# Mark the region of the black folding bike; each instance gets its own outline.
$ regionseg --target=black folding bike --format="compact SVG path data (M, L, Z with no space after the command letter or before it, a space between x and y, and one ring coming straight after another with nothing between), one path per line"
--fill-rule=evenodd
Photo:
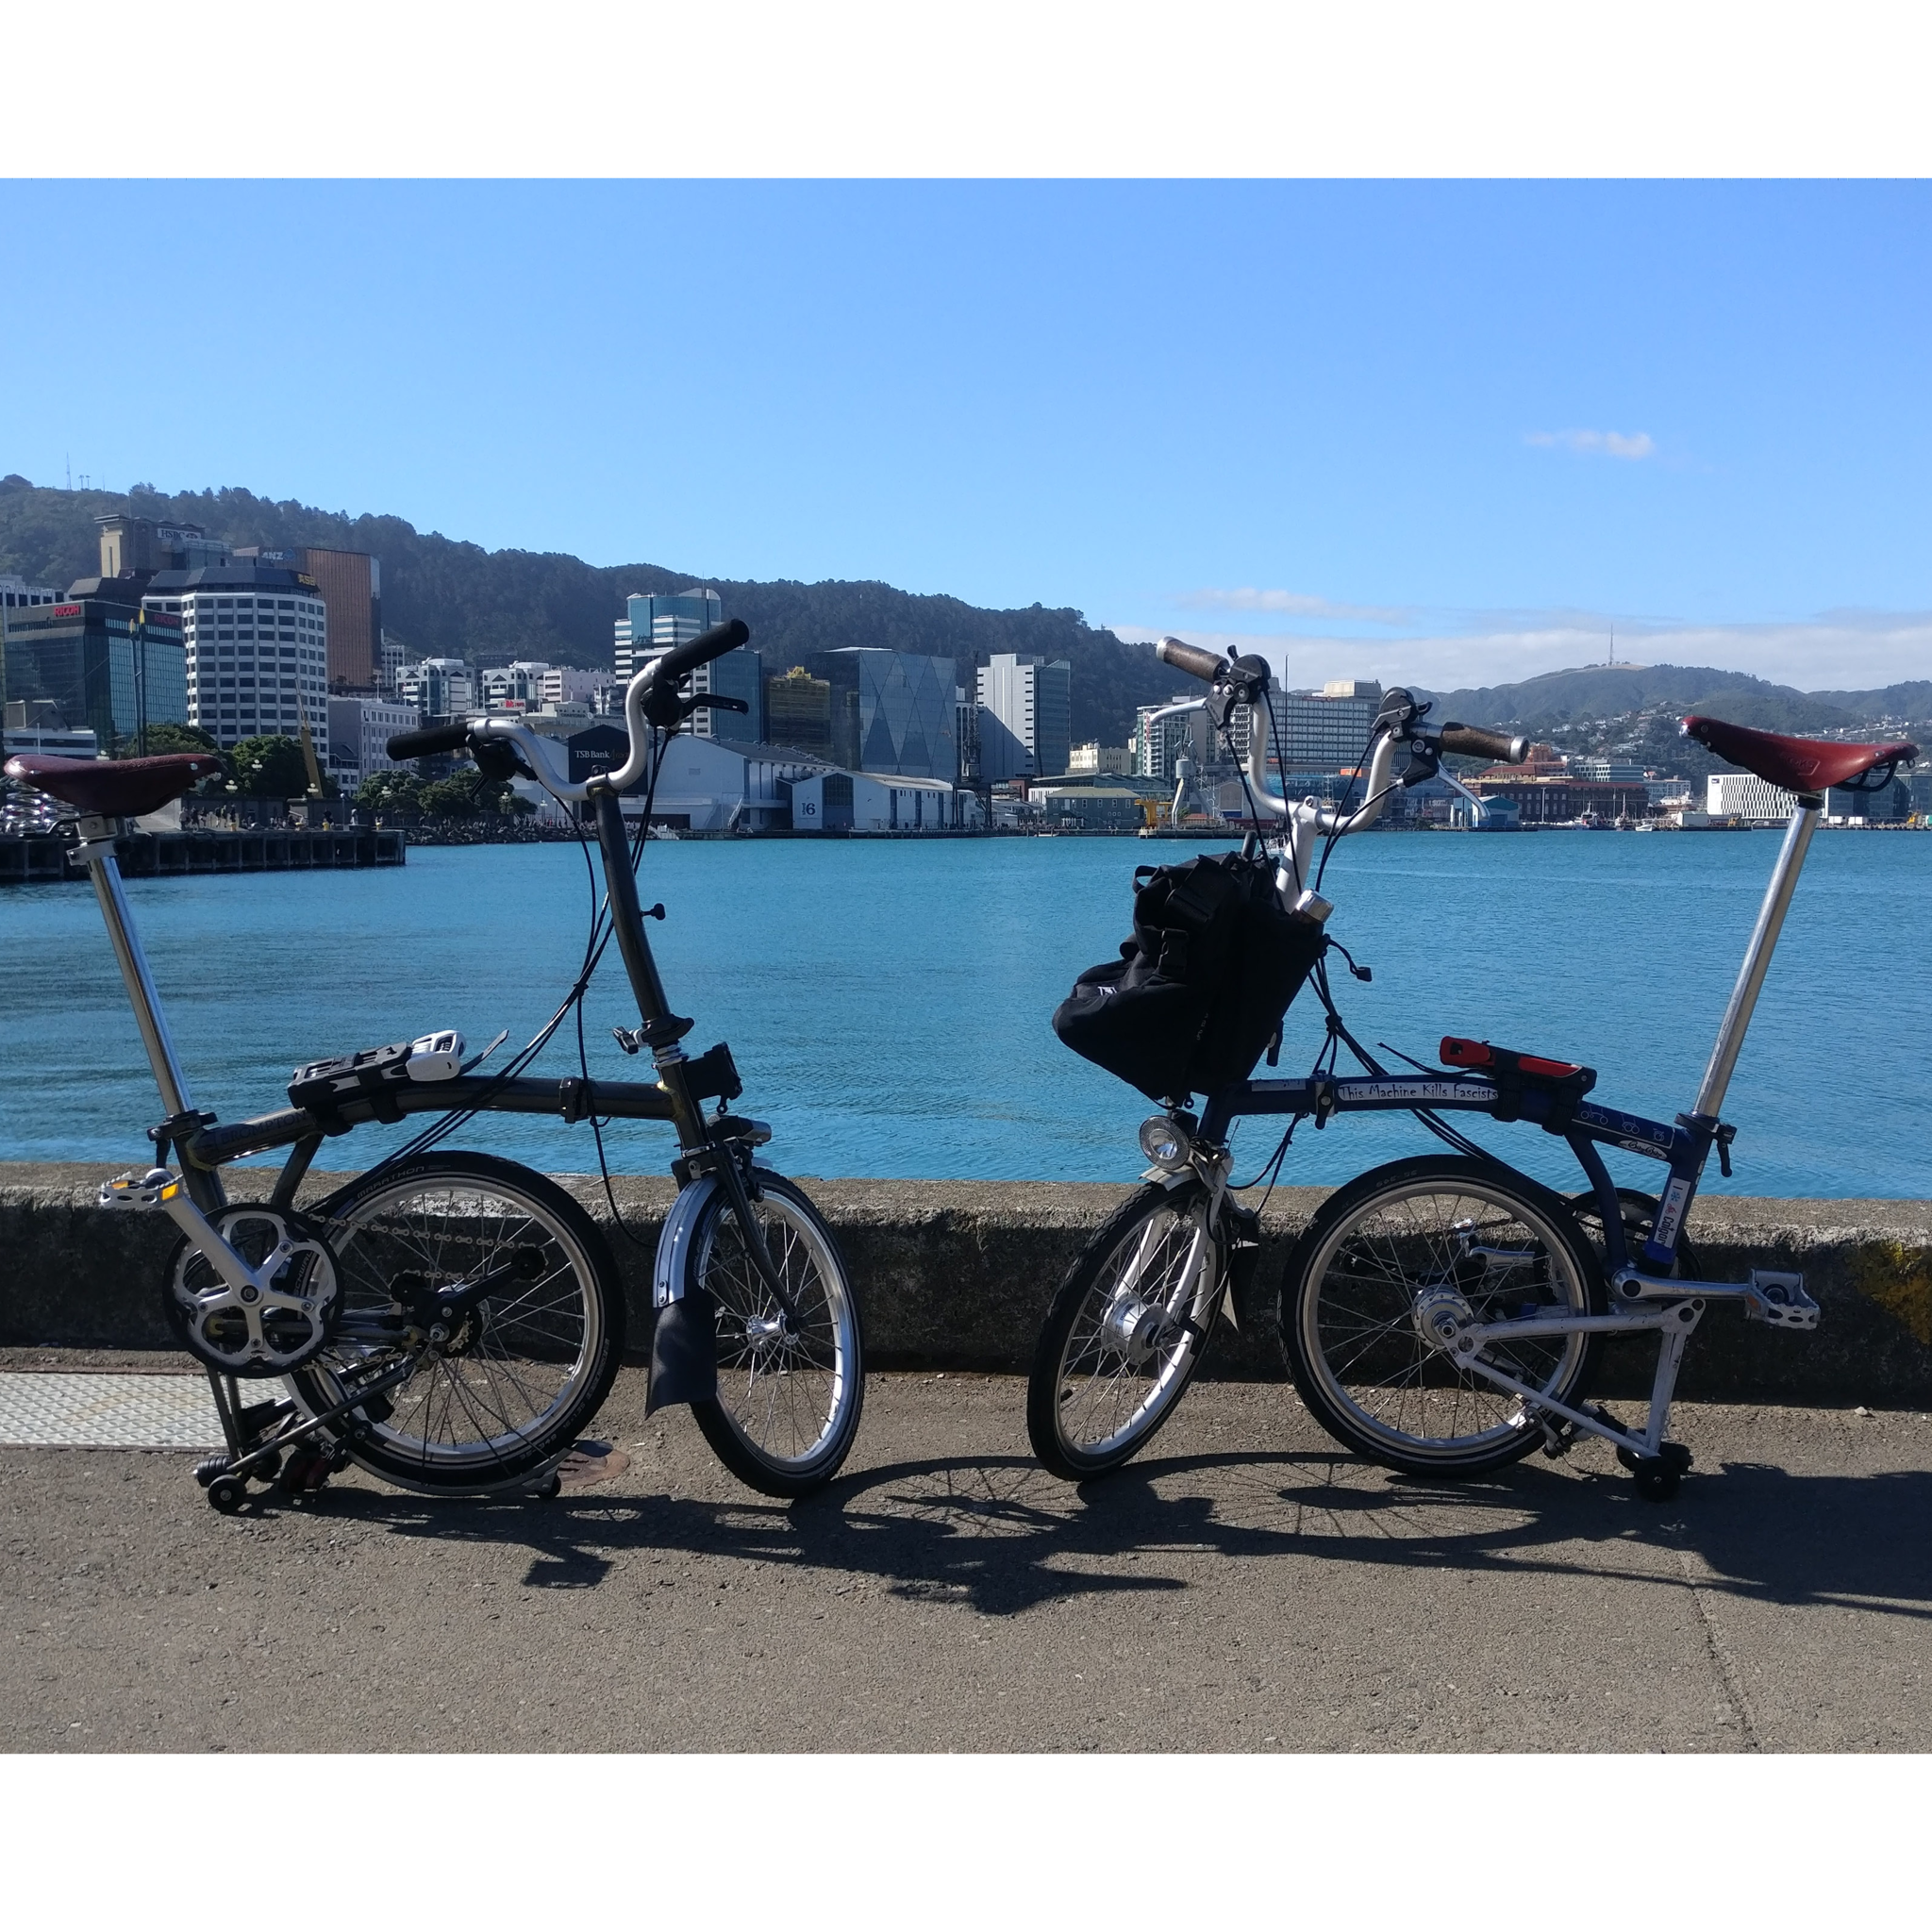
M742 1087L726 1044L691 1058L681 1045L694 1023L673 1012L648 941L636 879L651 803L627 833L621 795L654 777L668 741L701 705L734 701L682 691L691 672L746 641L737 620L667 652L634 676L625 697L630 754L620 770L572 783L566 751L513 717L486 717L398 735L388 745L398 760L467 749L485 777L530 776L567 808L589 804L605 881L577 980L551 1021L497 1072L480 1073L457 1034L432 1035L299 1068L285 1109L226 1125L194 1107L138 938L115 857L125 822L158 810L220 767L201 753L105 762L21 755L5 771L77 811L75 856L91 875L164 1108L151 1167L103 1185L103 1207L165 1212L180 1230L161 1287L170 1328L208 1371L227 1447L195 1472L218 1510L241 1507L251 1481L309 1491L350 1461L395 1485L429 1493L557 1492L560 1461L608 1395L625 1347L626 1304L608 1243L585 1208L555 1181L511 1161L441 1145L456 1128L488 1112L547 1114L591 1124L609 1196L601 1124L612 1119L667 1121L676 1132L678 1192L655 1248L650 1407L688 1402L710 1445L741 1480L768 1494L796 1497L829 1481L853 1445L863 1395L860 1310L834 1236L801 1189L757 1160L770 1128L729 1108ZM581 1003L600 958L614 936L641 1023L616 1035L627 1054L650 1053L655 1081L593 1080L582 1054ZM437 1115L412 1141L324 1198L297 1209L296 1194L325 1141L362 1124ZM230 1200L222 1170L242 1158L286 1146L289 1154L265 1202ZM578 1016L579 1075L546 1079L524 1071L574 1010Z

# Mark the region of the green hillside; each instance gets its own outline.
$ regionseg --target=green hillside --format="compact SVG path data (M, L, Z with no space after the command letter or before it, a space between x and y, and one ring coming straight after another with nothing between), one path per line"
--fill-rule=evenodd
M569 555L484 548L419 530L400 518L329 512L234 489L168 495L138 488L128 494L35 488L19 475L0 479L0 569L60 588L99 569L94 516L119 511L195 523L230 545L335 547L367 551L381 558L385 627L417 654L459 657L486 665L523 657L581 666L609 665L613 626L629 593L675 591L699 582L718 590L727 614L744 618L768 663L778 669L829 648L866 645L954 657L969 688L969 665L995 652L1019 651L1070 661L1074 740L1125 743L1138 705L1164 700L1175 690L1175 675L1158 663L1149 645L1128 644L1070 609L987 610L946 596L915 595L882 583L739 582L643 562L601 570Z

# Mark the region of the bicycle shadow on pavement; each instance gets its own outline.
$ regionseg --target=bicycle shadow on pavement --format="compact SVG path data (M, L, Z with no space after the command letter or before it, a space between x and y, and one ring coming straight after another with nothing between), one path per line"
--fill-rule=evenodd
M529 1552L526 1588L596 1589L619 1567L649 1556L724 1558L820 1574L828 1586L876 1587L904 1599L960 1603L983 1614L1006 1617L1046 1604L1118 1592L1185 1592L1200 1557L1236 1562L1422 1567L1467 1574L1590 1575L1684 1589L1692 1583L1680 1557L1702 1558L1697 1588L1779 1606L1846 1605L1907 1618L1932 1618L1932 1471L1795 1475L1769 1465L1736 1462L1693 1475L1670 1504L1645 1503L1621 1474L1528 1464L1459 1484L1408 1479L1340 1453L1258 1451L1149 1458L1079 1489L1056 1481L1025 1456L938 1456L845 1474L815 1497L789 1506L761 1499L586 1491L544 1504L429 1500L345 1488L330 1491L328 1507L401 1536L518 1546Z

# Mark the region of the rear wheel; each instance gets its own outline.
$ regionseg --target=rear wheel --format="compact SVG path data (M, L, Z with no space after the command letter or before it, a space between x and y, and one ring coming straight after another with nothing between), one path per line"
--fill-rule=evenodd
M793 1498L827 1483L841 1465L857 1434L863 1396L862 1341L858 1307L834 1237L801 1189L773 1173L756 1169L752 1208L770 1258L797 1314L789 1325L782 1307L754 1260L737 1213L722 1191L703 1209L691 1242L685 1287L709 1294L716 1308L718 1398L691 1404L700 1428L722 1461L747 1485L766 1494Z
M1300 1241L1285 1271L1279 1319L1291 1374L1307 1406L1338 1440L1384 1464L1412 1474L1468 1474L1517 1460L1543 1440L1532 1404L1475 1374L1433 1338L1436 1320L1494 1322L1526 1315L1601 1314L1607 1304L1601 1271L1567 1204L1524 1177L1482 1162L1424 1157L1373 1170L1331 1195ZM1484 1356L1525 1387L1574 1407L1583 1398L1595 1361L1597 1336L1574 1332L1489 1342Z
M329 1428L357 1463L383 1479L422 1491L479 1491L511 1486L563 1454L592 1417L610 1389L623 1349L625 1303L606 1244L582 1207L547 1177L491 1156L440 1152L381 1171L331 1198L325 1222L341 1273L341 1309L333 1340L316 1362L289 1378L306 1412L315 1415L413 1357L408 1377L372 1396Z
M1088 1479L1121 1466L1150 1440L1174 1411L1201 1357L1218 1310L1226 1262L1220 1243L1208 1225L1208 1193L1191 1178L1175 1187L1151 1183L1138 1191L1100 1227L1054 1296L1037 1348L1028 1388L1027 1426L1034 1451L1046 1469L1071 1482Z

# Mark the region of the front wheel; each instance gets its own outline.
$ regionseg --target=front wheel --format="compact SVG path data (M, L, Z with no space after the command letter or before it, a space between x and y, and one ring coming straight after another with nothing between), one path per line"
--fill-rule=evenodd
M1095 1233L1056 1292L1038 1343L1028 1387L1027 1427L1036 1456L1048 1470L1069 1481L1083 1481L1117 1468L1142 1447L1173 1413L1199 1361L1219 1308L1226 1264L1222 1243L1208 1224L1208 1194L1198 1179L1171 1186L1155 1182L1138 1191Z
M1567 1203L1524 1177L1478 1160L1422 1157L1370 1171L1330 1196L1299 1241L1284 1273L1279 1321L1292 1377L1307 1407L1338 1441L1390 1467L1415 1474L1474 1474L1514 1461L1544 1440L1534 1404L1474 1373L1441 1342L1441 1324L1602 1314L1607 1299L1601 1270ZM1591 1332L1491 1341L1482 1352L1495 1366L1535 1392L1575 1407L1587 1391L1599 1338Z
M724 1192L715 1193L699 1217L687 1262L685 1291L708 1293L716 1311L718 1397L691 1403L692 1414L716 1455L741 1481L763 1493L783 1497L803 1496L830 1480L842 1463L857 1434L863 1396L862 1339L858 1307L834 1237L801 1189L773 1173L758 1168L751 1176L752 1208L768 1254L797 1315L791 1322L755 1262L737 1214Z

